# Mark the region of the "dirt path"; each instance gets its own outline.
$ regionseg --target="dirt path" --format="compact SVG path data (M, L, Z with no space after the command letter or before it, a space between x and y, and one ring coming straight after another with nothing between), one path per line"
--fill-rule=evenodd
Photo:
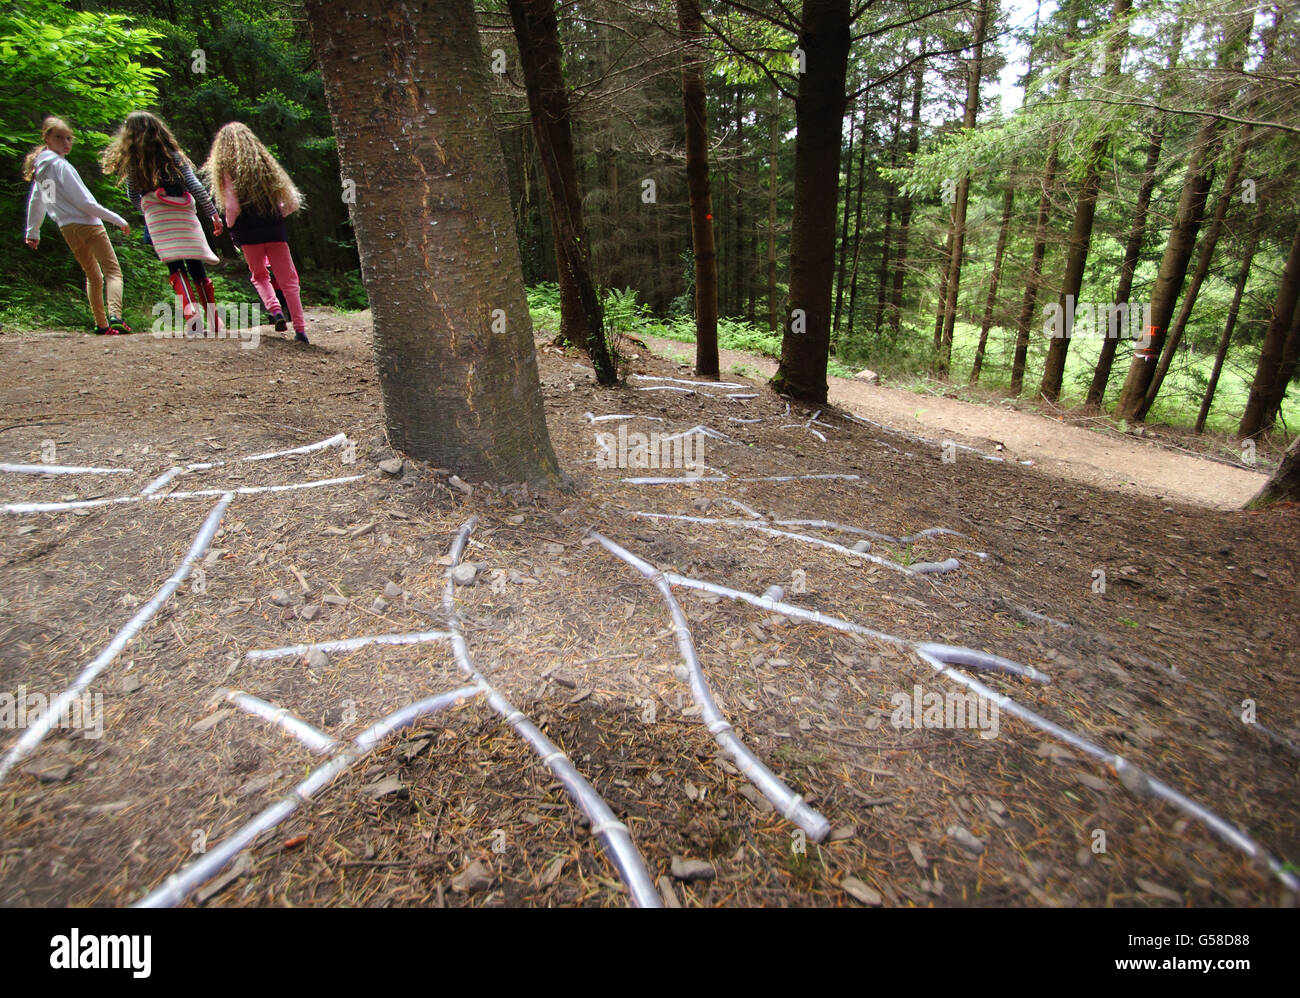
M1196 456L1176 453L1109 430L1101 431L1072 426L1037 414L1014 411L935 396L927 397L910 392L833 376L829 378L830 401L858 415L897 430L937 442L946 439L1020 462L1032 461L1032 466L1048 474L1127 494L1137 494L1220 510L1238 509L1260 489L1267 475ZM737 363L770 378L778 365L768 357L743 351L720 350L720 361L724 376ZM689 344L649 337L646 342L657 353L666 356L690 354Z

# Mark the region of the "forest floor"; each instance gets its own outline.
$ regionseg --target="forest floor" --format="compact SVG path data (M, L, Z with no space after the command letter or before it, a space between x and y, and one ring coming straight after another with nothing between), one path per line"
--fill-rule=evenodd
M168 468L200 461L149 499L52 512L0 513L0 753L15 748L30 708L66 687L175 571L223 489L361 477L305 490L236 494L201 565L88 688L81 724L57 728L0 783L0 905L132 904L286 794L324 758L213 694L241 688L345 741L401 705L464 684L446 641L254 661L248 651L348 637L441 629L449 548L463 523L477 515L466 558L480 570L455 596L475 666L563 750L627 826L667 902L687 906L1240 906L1294 904L1295 897L1267 867L1158 796L1133 765L1237 825L1293 872L1300 857L1299 511L1228 511L1228 478L1206 497L1189 481L1238 470L1207 461L1166 484L1136 473L1167 451L1131 438L1112 471L1144 485L1125 492L1045 473L1063 425L1040 427L1036 451L1002 427L917 420L915 395L902 410L910 432L970 445L949 450L851 419L847 408L790 406L757 381L741 389L650 380L692 377L669 359L641 356L626 387L598 389L581 357L539 343L538 358L551 436L575 492L493 489L411 461L390 475L366 315L313 311L307 348L267 329L257 350L231 340L109 339L58 332L0 336L0 461L131 468L115 475L0 475L0 503L136 496ZM520 739L479 699L471 699L384 742L252 846L195 903L214 905L625 906L629 897L585 817ZM592 541L592 527L662 569L758 594L781 584L788 613L675 587L718 706L747 746L831 825L820 844L788 822L723 756L692 703L667 605L654 585ZM1118 768L1032 726L1008 705L967 718L930 710L963 691L907 646L799 620L791 606L820 611L903 639L969 646L1042 670L1051 683L963 668L999 693L1128 760ZM704 437L706 475L599 467L594 432L682 432L703 424L727 438ZM343 431L357 445L247 463L238 458L316 442ZM867 537L825 523L900 536L934 526L961 532L843 548ZM674 858L699 861L700 880L674 877ZM911 566L953 558L956 571L920 575ZM624 481L641 474L679 479L663 486ZM645 518L649 512L724 522ZM585 414L636 417L593 424Z
M902 432L922 436L937 449L945 438L1035 466L1051 475L1124 493L1162 498L1220 509L1240 509L1268 480L1263 468L1206 457L1208 437L1196 437L1164 427L1141 427L1141 436L1116 430L1109 420L1085 413L1064 411L1055 417L994 404L977 404L939 394L929 396L853 379L829 376L829 401L848 407L851 412ZM724 373L738 369L770 379L778 366L771 358L748 352L721 350L719 363ZM645 338L654 353L669 357L694 356L690 348L667 339Z

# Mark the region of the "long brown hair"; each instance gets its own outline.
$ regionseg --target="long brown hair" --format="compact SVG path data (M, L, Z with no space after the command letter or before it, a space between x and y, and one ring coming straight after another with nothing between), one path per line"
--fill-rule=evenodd
M177 156L183 165L192 165L179 146L166 124L158 117L147 111L135 111L128 115L125 121L101 156L101 166L106 173L130 180L139 191L150 191L178 178Z
M40 154L48 148L47 143L51 134L57 131L66 131L70 133L74 130L65 121L57 116L48 116L42 121L41 132L41 143L33 147L24 160L23 173L24 180L29 181L33 179L35 170L35 161Z

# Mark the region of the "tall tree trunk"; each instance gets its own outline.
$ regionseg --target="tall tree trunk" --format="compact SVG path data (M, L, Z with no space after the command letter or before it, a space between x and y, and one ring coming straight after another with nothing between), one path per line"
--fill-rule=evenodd
M1020 314L1017 325L1017 337L1014 350L1011 383L1012 394L1018 396L1022 390L1028 350L1030 327L1041 281L1051 203L1051 197L1059 164L1060 132L1058 127L1053 127L1049 141L1049 148L1038 208L1031 262ZM1068 44L1077 36L1079 14L1077 3L1069 3L1068 22L1065 39ZM1068 98L1071 87L1071 73L1068 66L1062 75L1058 92L1064 98ZM1035 32L1037 34L1037 12Z
M1272 389L1265 403L1265 415L1262 429L1265 433L1271 431L1279 414L1283 400L1296 371L1297 363L1300 359L1300 302L1298 302L1290 330L1285 341L1279 372Z
M900 209L899 241L895 261L890 318L892 335L896 338L900 331L901 316L911 218L913 211L913 198L909 195L903 197ZM920 117L923 93L923 63L918 62L913 74L913 95L911 111L911 125L907 150L910 155L915 155L919 148ZM922 46L926 42L923 35Z
M1260 509L1281 501L1300 501L1300 436L1297 436L1292 442L1278 468L1258 494L1246 504L1246 509Z
M865 188L867 143L864 141L859 143L859 152L857 173L860 180L856 195L853 260L850 270L849 281L849 293L848 326L850 338L856 326L856 311L859 262L863 239L863 196ZM888 240L890 222L887 214L885 233L886 243Z
M799 76L794 204L790 258L790 315L785 318L780 365L770 384L776 391L804 401L825 402L827 391L826 372L828 356L842 129L846 103L845 86L850 38L850 0L804 0L798 44L806 56L806 71Z
M1250 389L1247 405L1238 429L1238 437L1242 439L1255 437L1263 430L1265 418L1271 410L1270 405L1284 350L1286 337L1300 294L1300 225L1298 225L1279 285L1271 319L1263 342L1255 376Z
M948 267L947 294L945 301L943 329L936 370L939 376L946 379L950 367L963 256L970 180L970 172L964 172L957 186L957 200L953 207L951 237L952 247ZM978 112L980 81L983 65L983 52L989 14L990 0L981 0L975 24L973 59L968 67L967 94L962 128L968 131L974 128Z
M1249 144L1252 126L1246 125L1243 129L1240 141L1233 157L1225 184L1217 201L1214 215L1210 226L1201 240L1196 268L1180 303L1178 312L1170 328L1163 352L1137 414L1137 418L1144 419L1159 391L1171 365L1203 283L1208 275L1214 252L1223 229L1228 207L1237 189L1237 183L1246 150Z
M744 218L742 186L743 182L743 137L739 128L743 113L739 91L735 90L730 92L734 99L735 120L737 124L735 166L734 205L731 214L732 251L731 260L733 274L729 315L739 317L743 311L743 296Z
M716 378L720 375L717 336L718 300L716 249L714 245L709 175L706 100L701 39L703 26L698 0L677 0L677 13L684 44L682 60L682 84L686 133L687 179L690 204L692 241L694 254L695 288L696 352L695 371L697 376Z
M942 342L942 338L947 299L947 289L950 276L950 263L953 246L954 236L952 225L952 209L950 209L950 222L942 262L933 335L933 347L935 359L931 369L936 369L938 355Z
M780 146L780 90L772 83L768 118L769 128L768 172L768 205L766 253L768 328L773 334L778 330L780 307L777 298L777 228L778 174Z
M1058 400L1062 386L1073 318L1073 310L1081 291L1090 245L1101 178L1101 169L1112 140L1110 133L1096 139L1089 151L1085 175L1076 203L1076 209L1067 244L1067 256L1059 302L1063 318L1061 335L1053 337L1050 343L1039 391L1041 396L1052 403ZM1127 31L1114 35L1107 49L1108 61L1104 77L1113 83L1119 80L1120 66L1127 43ZM1113 22L1125 21L1131 7L1131 0L1114 0L1112 10Z
M567 90L563 79L562 58L553 0L508 0L536 139L551 204L562 273L566 268L576 287L585 326L581 340L590 356L598 383L605 385L616 383L617 374L606 339L602 307L594 281L588 240L583 221Z
M373 345L389 442L414 458L457 470L464 477L506 482L559 483L560 474L548 434L500 144L492 133L493 108L471 0L413 1L396 10L384 0L352 0L345 4L306 0L307 19L333 123L343 176L356 179L358 196L352 210L363 278L373 310Z
M1216 130L1212 121L1208 121L1199 129L1174 222L1164 252L1150 303L1150 323L1144 338L1145 345L1136 349L1115 414L1117 418L1139 421L1147 390L1154 376L1155 361L1163 347L1166 332L1178 296L1183 286L1204 211L1211 180L1210 163Z
M892 228L897 195L896 186L890 181L886 187L886 215L882 240L881 263L878 274L877 304L872 334L878 338L881 332L889 299L889 287ZM902 126L903 102L905 94L900 77L900 86L895 108L894 123L890 144L890 168L897 166ZM855 223L855 270L861 238L862 202L860 190ZM860 169L860 175L865 176L865 172Z
M1150 303L1150 324L1145 337L1145 345L1135 351L1115 414L1118 418L1139 421L1150 404L1146 394L1154 378L1156 362L1162 352L1170 320L1183 287L1208 197L1214 162L1222 138L1223 124L1216 118L1207 118L1198 128L1176 215L1164 252ZM1254 16L1253 7L1232 14L1224 27L1216 58L1217 67L1235 76L1241 70ZM1215 104L1227 102L1231 85L1225 83Z
M1047 231L1051 200L1051 194L1059 161L1059 138L1054 132L1050 144L1037 213L1037 218L1030 267L1020 314L1017 324L1017 337L1014 350L1011 380L1011 393L1018 396L1022 389L1027 357L1030 326L1037 298L1046 246Z
M839 247L834 313L832 328L835 337L839 334L844 296L849 250L848 236L849 222L852 211L853 171L854 164L853 157L855 134L856 114L849 114L849 139L845 169L844 202Z
M1233 296L1218 345L1212 370L1205 391L1195 426L1195 433L1203 432L1230 344L1240 305L1258 244L1263 218L1263 202L1258 202L1242 262L1236 279Z
M969 381L971 385L977 384L981 373L989 332L991 328L997 293L1000 282L1002 264L1014 202L1014 182L1007 185L1004 195L1002 216L985 309L981 325L981 331L975 354ZM1013 175L1016 167L1013 163L1012 171Z
M1143 244L1149 206L1156 183L1156 172L1165 135L1165 125L1161 121L1155 127L1148 145L1146 162L1127 242L1115 299L1115 303L1127 306L1133 279ZM1108 334L1104 339L1086 399L1086 405L1100 409L1113 365L1113 360L1119 341L1119 335L1112 336Z

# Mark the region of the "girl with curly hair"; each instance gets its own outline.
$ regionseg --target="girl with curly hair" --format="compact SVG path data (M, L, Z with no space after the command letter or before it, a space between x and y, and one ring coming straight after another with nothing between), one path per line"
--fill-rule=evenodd
M214 236L222 233L220 218L209 193L195 175L192 164L164 122L149 112L137 111L130 114L100 159L105 171L125 179L127 196L146 219L145 239L152 242L160 258L167 263L171 286L181 302L187 325L200 307L217 333L215 290L203 263L217 264L218 260L206 242L195 208L212 220ZM193 294L185 281L186 272L193 283Z
M122 272L103 222L107 222L129 234L129 225L125 219L97 202L66 158L74 143L74 132L63 119L51 115L42 122L41 141L25 159L23 177L30 182L25 243L34 251L39 247L41 226L47 214L58 224L60 231L86 275L86 291L95 321L95 332L101 336L133 332L121 319L123 285ZM105 290L109 305L105 311Z
M232 121L218 131L203 169L223 202L225 220L233 241L242 250L249 267L252 281L277 330L285 331L286 323L267 268L272 268L286 300L297 341L307 343L306 326L300 295L299 278L289 249L285 217L303 206L303 198L280 164L247 126Z

